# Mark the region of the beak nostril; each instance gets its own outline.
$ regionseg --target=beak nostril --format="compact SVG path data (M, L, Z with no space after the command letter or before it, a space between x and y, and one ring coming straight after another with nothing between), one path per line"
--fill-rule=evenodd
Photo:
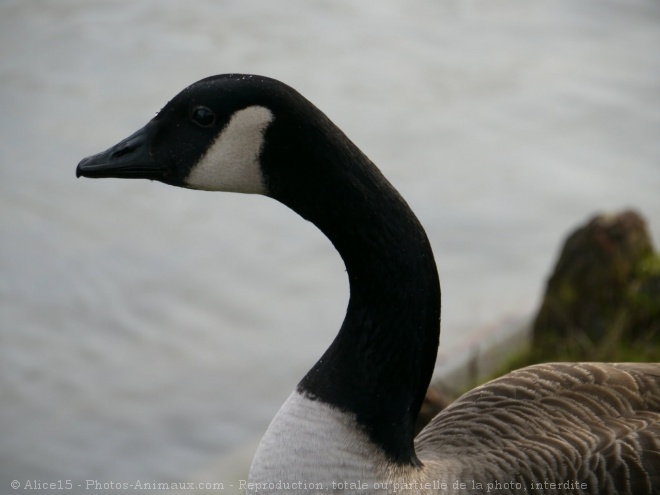
M119 158L132 152L135 150L135 146L127 145L123 147L116 151L111 154L110 158L113 159Z

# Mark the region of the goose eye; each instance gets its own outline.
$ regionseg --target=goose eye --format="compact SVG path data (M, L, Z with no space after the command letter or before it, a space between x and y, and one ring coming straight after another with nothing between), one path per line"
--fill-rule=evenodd
M191 113L190 118L194 123L202 127L209 127L214 124L215 120L215 114L212 110L207 107L203 106L197 106L192 109Z

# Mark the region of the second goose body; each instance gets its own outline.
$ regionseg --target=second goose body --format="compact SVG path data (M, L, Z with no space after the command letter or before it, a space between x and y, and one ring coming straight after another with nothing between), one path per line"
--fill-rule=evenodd
M147 178L186 188L264 194L282 202L323 231L344 259L351 289L346 317L334 342L298 385L269 426L254 457L247 486L248 493L491 493L660 494L660 364L547 364L526 368L472 390L441 413L414 439L414 424L433 371L439 338L440 290L433 254L425 232L408 205L374 165L323 113L291 88L270 78L230 74L203 79L183 90L142 129L106 151L82 160L76 175L94 177Z

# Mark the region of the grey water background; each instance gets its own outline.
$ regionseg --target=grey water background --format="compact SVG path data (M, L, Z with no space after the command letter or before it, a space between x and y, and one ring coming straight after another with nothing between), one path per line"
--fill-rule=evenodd
M236 456L243 464L280 404L331 341L342 320L348 296L345 268L327 240L311 225L272 200L260 197L187 191L145 181L75 180L75 166L81 158L105 149L141 126L183 87L207 75L229 72L261 73L288 82L321 108L373 159L407 199L427 229L438 261L443 291L443 319L439 369L535 309L564 235L596 212L635 207L647 217L657 245L660 220L660 4L655 0L528 0L295 1L58 0L2 0L0 10L0 493L12 493L10 482L73 480L75 493L84 492L85 480L124 482L201 480L231 483Z

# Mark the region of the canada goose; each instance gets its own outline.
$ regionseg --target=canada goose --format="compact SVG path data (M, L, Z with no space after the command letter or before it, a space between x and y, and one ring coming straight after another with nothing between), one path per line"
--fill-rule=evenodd
M247 482L242 482L248 493L491 493L660 494L660 364L549 363L525 368L472 390L435 417L415 439L412 430L433 371L439 338L440 300L439 281L431 247L423 229L408 205L370 160L316 107L287 85L266 77L231 74L206 78L182 90L145 127L104 152L80 161L76 176L151 179L186 188L263 194L282 202L323 231L344 259L350 284L350 298L344 323L330 347L301 381L270 424L256 452Z

